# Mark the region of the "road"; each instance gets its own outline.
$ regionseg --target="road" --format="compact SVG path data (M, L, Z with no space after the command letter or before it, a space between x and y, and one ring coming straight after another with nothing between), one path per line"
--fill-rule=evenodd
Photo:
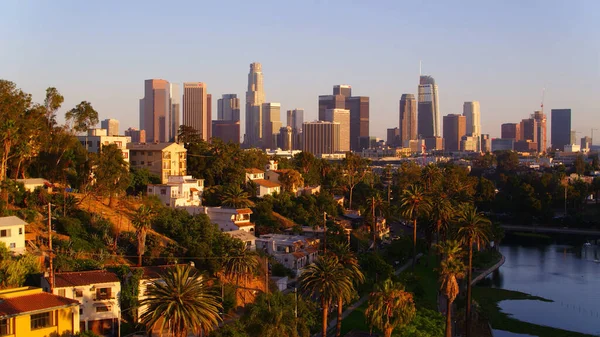
M531 226L509 225L503 224L502 227L507 231L521 231L525 232L546 233L572 234L587 235L600 236L600 230L587 229L567 228L562 228L539 226Z

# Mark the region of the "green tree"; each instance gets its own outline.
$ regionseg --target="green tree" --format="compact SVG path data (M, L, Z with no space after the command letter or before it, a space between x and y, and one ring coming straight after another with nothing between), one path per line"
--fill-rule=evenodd
M436 246L443 257L439 270L440 290L446 297L447 301L446 314L446 328L445 337L452 337L452 322L451 318L452 312L452 304L458 295L460 290L459 287L458 280L464 277L465 271L465 266L461 259L463 254L461 244L458 241L452 240L444 242Z
M579 154L577 156L573 165L574 165L574 169L575 173L579 175L583 175L585 171L586 165L583 155Z
M178 130L177 137L177 142L181 144L182 143L187 145L190 144L200 143L204 141L203 140L198 130L197 130L190 126L186 125L180 125Z
M15 288L23 286L28 275L39 273L41 270L39 259L37 256L30 254L26 254L18 256L12 256L5 244L6 243L0 242L0 289L11 288Z
M102 146L96 160L94 169L95 183L98 191L109 196L108 206L113 207L114 205L115 197L126 190L130 183L131 176L130 176L128 163L124 160L122 150L118 148L114 143L106 146Z
M80 133L85 132L92 127L96 125L99 121L98 117L98 113L92 106L88 101L83 101L74 108L68 111L65 115L67 122L71 124L74 131Z
M136 211L133 216L131 221L136 230L137 245L138 261L137 265L142 267L142 256L145 252L145 248L147 232L151 229L151 224L153 219L155 215L152 209L148 206L142 205Z
M478 250L480 246L489 242L490 221L479 213L476 207L469 203L466 203L462 205L458 214L457 222L459 226L457 234L459 241L468 248L467 291L466 318L466 336L469 337L471 333L470 331L471 325L471 309L472 299L471 295L472 287L472 268L473 246L476 245Z
M454 208L451 201L443 191L438 189L431 195L430 199L431 207L430 218L434 225L438 243L440 240L440 233L444 233L444 237L447 232L449 224L455 213Z
M385 337L391 337L393 330L399 327L410 323L415 316L416 310L412 294L404 290L404 286L389 279L387 279L381 284L377 286L375 290L370 295L367 309L365 311L365 315L370 324L383 332Z
M304 186L304 180L302 176L298 171L291 169L285 171L280 175L279 180L281 184L284 191L291 192L295 192L298 188Z
M422 176L421 178L423 182L425 190L429 191L436 187L440 183L442 176L443 178L442 172L438 166L433 164L428 164L422 171Z
M53 87L49 87L46 91L46 96L44 102L45 111L45 115L47 122L48 129L51 130L57 125L56 119L56 114L58 110L62 105L64 101L64 97L61 95L57 89Z
M299 279L302 291L312 296L318 296L321 305L322 313L322 336L327 336L328 316L329 310L331 303L335 300L342 294L346 294L352 292L352 281L347 273L345 272L344 267L339 261L337 257L333 255L320 256L313 264L306 267Z
M496 157L497 165L497 170L502 173L507 173L514 172L518 168L519 162L518 154L513 151L499 151L495 153Z
M431 211L431 205L422 188L416 184L412 184L401 194L400 205L402 216L406 219L412 221L413 225L413 268L415 267L416 263L417 227L417 218L421 215Z
M368 160L364 159L358 155L347 152L342 164L346 180L346 184L348 188L349 192L349 209L353 209L352 200L353 202L353 193L354 189L358 184L362 182L369 171L369 164Z
M249 198L248 193L243 190L239 185L235 184L226 187L222 193L221 200L223 206L235 208L245 208L253 206L253 202Z
M196 333L209 333L216 328L220 320L219 311L222 307L213 291L209 287L207 280L192 267L187 265L178 265L167 270L165 274L161 276L162 282L155 282L147 288L147 297L140 302L140 306L146 306L146 310L141 315L141 321L150 333L152 329L159 328L161 332L166 329L175 337L186 337L189 332Z

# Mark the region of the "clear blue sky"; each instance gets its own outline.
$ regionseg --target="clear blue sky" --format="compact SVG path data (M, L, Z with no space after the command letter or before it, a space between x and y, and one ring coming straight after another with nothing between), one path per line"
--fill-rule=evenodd
M174 82L203 81L215 99L225 93L236 93L244 101L249 63L262 62L267 101L280 102L283 110L299 107L305 109L306 120L316 119L318 94L330 94L333 84L351 84L355 95L371 96L371 135L385 137L385 129L398 125L398 101L402 93L417 93L419 59L423 61L423 73L434 76L439 86L441 114L461 113L463 101L477 100L481 102L483 132L499 137L501 122L518 122L539 107L542 89L546 87L545 111L549 114L551 108L573 108L573 127L587 135L592 127L600 127L600 1L553 1L549 0L481 1L268 1L31 1L7 0L0 3L0 77L14 82L41 102L46 88L54 85L65 97L64 112L82 100L90 101L102 117L121 120L121 130L138 125L138 99L143 97L143 79L161 78Z

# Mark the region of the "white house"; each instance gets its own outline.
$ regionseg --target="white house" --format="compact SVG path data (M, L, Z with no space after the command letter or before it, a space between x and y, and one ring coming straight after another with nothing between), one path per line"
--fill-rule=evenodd
M163 265L159 266L133 267L132 271L142 270L141 277L139 278L138 291L138 301L141 301L147 297L147 291L148 287L154 283L159 283L164 282L161 275L165 274L165 272L170 268L172 268L176 265ZM146 310L146 306L140 306L137 311L137 318L139 319Z
M121 311L120 310L119 299L121 288L120 279L113 273L102 270L97 270L93 271L55 273L54 280L53 294L71 299L78 300L80 304L80 331L91 331L97 335L117 337L119 333ZM50 289L48 280L45 276L42 280L42 287L47 291Z
M314 262L318 255L318 247L320 240L315 238L308 238L298 235L294 236L278 234L266 234L256 239L256 248L262 250L271 255L280 263L286 267L295 271L298 277L301 273L303 268L308 265Z
M9 216L5 217L0 217L0 241L5 243L6 247L14 254L22 254L26 251L25 244L25 227L28 223L15 216Z
M235 230L233 231L232 231L224 232L234 238L241 240L245 245L248 250L254 251L256 248L256 238L251 232L243 230Z
M51 190L52 184L48 181L46 179L40 178L28 178L24 179L17 179L14 181L21 183L23 183L25 190L29 192L34 192L36 188L47 189L49 189L49 193Z
M147 189L148 195L155 195L166 205L172 207L199 206L201 205L201 198L204 187L204 179L196 179L191 176L183 175L174 175L168 176L168 180L166 184L148 184Z
M250 222L250 216L252 213L251 209L247 208L236 209L236 208L200 206L202 207L184 207L191 215L201 214L205 214L210 218L211 222L217 224L220 230L224 232L227 232L240 230L253 233L255 228L254 224Z
M107 129L89 129L87 136L77 136L78 139L88 152L98 153L102 146L106 146L112 144L114 144L122 151L124 160L129 164L129 154L130 152L126 144L131 142L131 137L127 136L107 136Z
M258 186L257 196L262 198L263 197L267 195L271 195L275 193L280 193L281 191L281 185L278 183L273 182L265 179L257 179L252 181Z
M259 169L253 168L248 168L250 169L245 169L245 181L247 182L251 180L264 179L265 179L265 172Z

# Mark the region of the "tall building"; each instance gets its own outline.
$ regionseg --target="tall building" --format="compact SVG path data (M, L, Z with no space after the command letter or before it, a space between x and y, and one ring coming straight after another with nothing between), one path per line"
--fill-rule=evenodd
M577 135L576 137L577 132L575 130L571 130L570 135L570 141L569 145L577 145L576 143L576 139Z
M570 141L571 121L571 109L551 109L551 145L553 150L557 150L562 151L565 145L569 145Z
M386 142L387 146L394 147L401 147L402 145L400 128L396 127L397 128L388 128L387 131L387 140ZM411 141L406 141L409 142Z
M222 98L218 99L217 116L218 120L236 121L240 121L240 103L239 99L236 94L223 94Z
M326 110L331 109L346 109L350 111L350 149L353 151L362 151L361 138L369 137L369 97L363 96L351 96L351 87L348 85L335 85L333 89L333 95L325 95L319 96L319 110L318 114L319 120L326 121Z
M501 125L501 138L504 139L512 139L516 141L522 140L521 139L521 127L520 129L521 124L519 123L505 123Z
M206 139L209 140L212 138L212 96L211 94L207 94L207 116L206 116L208 127Z
M401 141L400 145L408 141L418 139L417 126L417 105L416 100L413 94L402 94L400 101L399 110L399 124L400 134L399 136Z
M146 130L146 140L149 142L167 142L166 128L167 116L169 109L169 82L161 79L150 79L145 81L144 97L140 102L140 129Z
M115 119L106 119L102 121L101 122L101 128L107 130L107 136L118 136L119 134L119 121Z
M537 120L532 118L528 119L523 119L520 124L520 141L527 141L535 143L539 142L538 141L538 135L537 130L538 132Z
M440 115L439 106L438 87L433 77L429 76L420 76L420 83L418 87L418 133L420 138L439 137L440 135Z
M480 105L479 101L470 101L468 102L464 102L463 107L463 114L466 118L466 129L467 135L475 136L479 136L481 133L480 109Z
M318 116L319 120L325 121L325 111L328 109L346 109L346 101L347 97L340 94L335 95L323 95L319 96ZM334 91L335 93L335 86Z
M547 128L546 124L547 120L546 115L541 111L536 111L529 117L536 121L536 129L535 131L537 135L537 151L540 153L545 153L547 148Z
M341 95L345 97L351 97L351 86L349 85L334 85L333 90L333 94L336 95Z
M287 123L286 125L292 128L292 147L294 150L298 150L302 148L302 126L304 122L304 110L296 108L297 109L289 110L287 112Z
M485 153L490 152L491 152L491 139L489 134L482 134L480 138L481 148L481 152Z
M145 130L139 130L130 127L126 131L125 129L124 135L130 137L131 137L131 142L134 143L146 143L146 137Z
M184 90L183 97L183 125L194 128L196 130L203 140L208 141L210 138L210 130L212 126L209 110L207 88L206 84L201 82L185 82L183 85Z
M340 124L340 128L339 151L345 152L350 151L350 111L346 109L327 109L325 115L325 121L332 122Z
M263 125L262 104L265 103L265 96L263 86L263 78L262 67L260 63L252 63L250 66L250 70L248 76L248 86L246 94L246 131L245 142L247 147L260 147L263 134Z
M220 139L225 143L229 143L240 144L240 120L212 120L212 137Z
M167 115L167 121L166 125L167 129L166 134L166 139L169 141L177 141L177 137L180 124L181 126L180 120L181 98L180 94L179 85L177 84L170 83L168 88L169 94L169 112Z
M279 147L280 149L285 151L289 151L293 150L293 131L291 126L284 126L286 127L281 127L279 131L278 140Z
M263 148L268 149L275 149L278 147L277 140L277 136L282 125L280 117L280 113L281 107L280 103L263 103L262 107L263 123L262 129L263 131L262 144Z
M585 136L581 138L580 148L583 150L587 150L591 149L592 143L592 138L588 136Z
M462 115L456 114L450 114L443 117L443 124L445 144L445 151L459 151L462 137L466 135L466 117Z
M303 151L309 152L316 156L323 154L327 154L339 152L340 127L340 123L335 123L323 121L316 121L314 122L305 122L303 125Z

